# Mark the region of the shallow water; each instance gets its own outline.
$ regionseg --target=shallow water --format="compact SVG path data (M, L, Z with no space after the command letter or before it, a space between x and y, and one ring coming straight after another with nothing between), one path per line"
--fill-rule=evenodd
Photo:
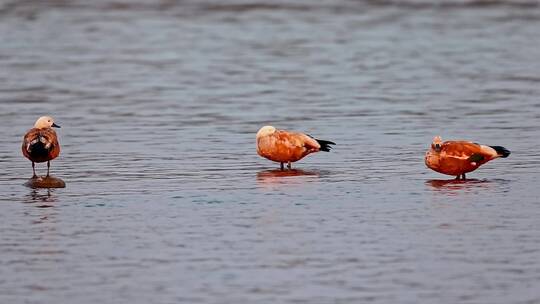
M182 303L540 303L539 141L540 97L540 8L538 2L412 1L296 1L292 2L222 1L98 1L0 1L0 162L3 173L0 177L0 303L19 303ZM510 158L497 160L468 175L472 181L455 181L424 168L423 154L437 133L448 139L468 139L511 149ZM51 164L53 174L66 180L66 189L34 190L22 186L31 175L31 165L20 153L21 137L39 115L51 113L60 125L61 156ZM338 143L333 152L315 154L295 164L293 172L280 173L277 165L255 155L254 133L264 124L305 132Z

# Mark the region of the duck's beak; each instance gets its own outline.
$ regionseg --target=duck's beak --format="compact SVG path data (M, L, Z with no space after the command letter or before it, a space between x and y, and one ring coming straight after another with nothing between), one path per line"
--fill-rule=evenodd
M62 128L60 126L55 123L54 124L53 122L52 127L58 128Z

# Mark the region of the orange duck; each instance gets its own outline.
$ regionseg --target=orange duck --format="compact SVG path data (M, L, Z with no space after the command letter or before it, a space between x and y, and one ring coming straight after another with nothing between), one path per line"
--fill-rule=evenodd
M334 143L330 141L314 139L313 137L302 133L290 132L282 130L278 130L271 126L263 126L258 132L256 136L257 148L257 153L261 156L275 162L279 162L283 171L285 162L290 170L292 162L296 162L309 154L321 151L329 152Z
M500 146L492 146L482 145L467 141L450 141L442 142L441 137L437 136L433 140L430 150L427 151L425 158L426 165L431 169L440 173L456 176L456 179L466 179L465 174L473 171L482 165L489 161L500 157L505 158L510 155L510 151Z
M35 170L35 163L47 162L47 178L49 175L50 165L50 161L56 158L60 152L60 147L56 133L52 128L60 128L60 126L56 125L51 117L43 116L37 120L33 128L28 131L23 138L22 149L23 155L32 162L33 174L33 178L37 177Z

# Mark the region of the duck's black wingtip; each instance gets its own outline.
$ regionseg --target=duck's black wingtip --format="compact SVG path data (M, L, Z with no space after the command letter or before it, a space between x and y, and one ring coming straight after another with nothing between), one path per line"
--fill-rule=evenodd
M501 146L489 146L494 149L500 157L504 158L508 157L511 153L509 150Z
M335 143L331 141L315 139L319 144L320 146L320 151L329 152L332 148L331 144L332 145L336 145Z

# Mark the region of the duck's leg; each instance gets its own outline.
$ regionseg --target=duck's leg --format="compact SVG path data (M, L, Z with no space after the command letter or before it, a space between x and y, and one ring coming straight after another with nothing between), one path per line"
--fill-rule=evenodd
M32 178L37 178L37 176L35 170L35 164L32 160L32 164L33 174Z
M281 170L284 170L284 163L282 162L281 161L280 166Z
M466 176L464 172L462 175L462 180L466 180Z
M46 177L49 177L50 165L50 161L47 161L47 173Z
M292 168L290 160L287 165L287 168L290 169Z
M456 180L460 180L460 175L457 175L455 179Z

